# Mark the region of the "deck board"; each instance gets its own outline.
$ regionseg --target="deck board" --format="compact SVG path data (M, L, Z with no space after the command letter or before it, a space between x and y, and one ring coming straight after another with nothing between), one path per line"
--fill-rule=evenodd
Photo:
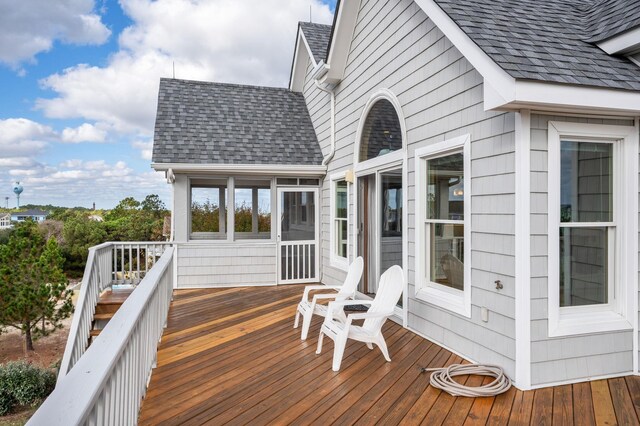
M158 350L158 367L154 369L139 419L140 425L252 424L344 425L395 424L507 425L555 424L639 424L640 402L640 379L636 377L619 378L522 392L514 388L495 398L456 398L431 387L428 375L421 372L421 367L441 367L462 361L459 357L390 321L383 327L393 362L386 363L377 348L371 351L359 342L348 342L340 373L331 371L333 343L327 338L321 355L315 354L320 321L314 318L307 342L299 340L300 331L292 328L297 299L301 296L303 286L294 286L213 289L176 291L169 314L168 323ZM470 376L458 378L470 384L488 383L488 379Z

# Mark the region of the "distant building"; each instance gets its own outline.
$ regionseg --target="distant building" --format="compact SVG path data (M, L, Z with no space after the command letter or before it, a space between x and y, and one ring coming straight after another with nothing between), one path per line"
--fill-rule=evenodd
M104 218L102 216L98 215L89 215L88 218L89 220L97 222L104 222Z
M23 222L28 219L31 219L37 222L42 222L49 216L49 212L44 211L36 209L32 209L30 210L13 213L11 215L11 221Z
M11 227L11 214L7 213L0 213L0 229L6 229Z

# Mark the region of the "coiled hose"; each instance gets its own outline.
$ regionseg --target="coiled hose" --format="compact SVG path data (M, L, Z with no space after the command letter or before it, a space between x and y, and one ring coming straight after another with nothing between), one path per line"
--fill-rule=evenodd
M511 380L506 375L501 367L493 365L467 364L454 364L443 368L422 368L422 372L431 372L430 383L431 386L442 390L453 396L474 397L484 397L495 396L505 392L511 387ZM461 384L453 379L453 377L464 375L478 375L494 377L496 379L488 384L476 387L466 386Z

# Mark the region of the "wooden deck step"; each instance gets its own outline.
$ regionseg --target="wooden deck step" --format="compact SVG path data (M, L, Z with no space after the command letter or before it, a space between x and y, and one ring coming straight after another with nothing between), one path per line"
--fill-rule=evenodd
M133 289L121 289L117 290L107 290L101 294L97 304L93 319L93 327L90 332L89 345L96 336L98 336L105 325L105 321L107 322L111 319L126 300L128 296L132 293ZM94 328L97 326L101 328Z
M94 314L94 320L110 320L115 314L115 312L109 312L107 313L98 313Z

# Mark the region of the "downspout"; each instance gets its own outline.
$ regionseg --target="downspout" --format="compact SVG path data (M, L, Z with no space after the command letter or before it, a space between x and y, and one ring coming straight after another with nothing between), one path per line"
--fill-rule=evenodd
M330 161L331 161L335 154L335 93L333 89L329 89L322 87L317 78L313 81L318 89L327 93L330 95L330 127L331 125L330 134L330 151L328 155L323 160L322 165L327 166Z

